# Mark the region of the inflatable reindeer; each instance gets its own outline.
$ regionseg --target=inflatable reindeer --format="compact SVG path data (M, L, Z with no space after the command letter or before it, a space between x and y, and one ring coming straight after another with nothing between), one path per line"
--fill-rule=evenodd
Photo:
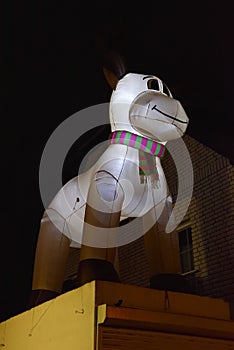
M159 220L166 213L168 219L171 213L171 201L165 176L162 168L160 159L165 151L165 145L167 141L182 137L188 125L188 118L179 101L173 98L171 93L163 81L156 76L147 74L125 73L120 77L104 67L104 74L113 91L111 96L109 112L111 131L109 145L93 166L89 170L70 180L56 195L46 210L42 219L38 239L34 267L31 305L35 305L49 299L61 293L64 279L66 264L70 246L80 247L80 257L77 286L81 285L94 279L99 280L120 281L118 274L114 266L116 251L121 233L124 228L120 223L127 218L147 218L148 213L153 213L155 220Z

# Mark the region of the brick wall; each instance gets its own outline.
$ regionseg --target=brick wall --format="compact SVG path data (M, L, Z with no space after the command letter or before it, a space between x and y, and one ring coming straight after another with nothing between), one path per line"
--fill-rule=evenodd
M144 245L144 241L143 236L135 241L123 246L118 248L119 266L119 272L122 283L132 284L144 287L149 287L149 268L145 253Z
M192 161L194 174L194 183L193 196L188 210L184 220L192 229L194 255L195 269L195 290L197 294L223 298L229 300L234 300L234 167L230 164L229 160L216 152L187 135L183 138L186 144ZM175 202L177 186L174 174L175 168L170 155L166 154L163 160L164 170Z

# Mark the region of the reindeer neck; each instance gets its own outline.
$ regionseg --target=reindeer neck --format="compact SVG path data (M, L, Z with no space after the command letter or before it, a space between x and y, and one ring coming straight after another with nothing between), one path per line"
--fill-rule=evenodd
M143 152L148 153L154 156L161 157L162 157L165 151L165 147L164 145L160 143L142 136L137 135L128 131L120 130L116 131L111 134L111 144L122 144L136 149Z

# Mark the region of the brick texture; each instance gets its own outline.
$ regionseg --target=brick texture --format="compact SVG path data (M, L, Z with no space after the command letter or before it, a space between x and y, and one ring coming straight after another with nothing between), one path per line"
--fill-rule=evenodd
M200 295L223 298L229 301L233 301L234 295L234 167L230 164L229 160L191 137L187 135L183 139L189 152L193 166L194 180L193 196L184 220L188 222L192 229L193 244L195 268L196 272L193 277L195 292ZM177 190L177 179L174 175L176 171L173 161L170 155L166 154L163 160L163 165L169 187L173 196L173 200L175 203Z

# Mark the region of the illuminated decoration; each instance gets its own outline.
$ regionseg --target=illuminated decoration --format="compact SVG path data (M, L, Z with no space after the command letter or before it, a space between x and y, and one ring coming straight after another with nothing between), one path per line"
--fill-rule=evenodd
M166 141L180 138L184 133L188 124L188 118L179 101L173 98L171 93L165 84L157 76L132 73L124 74L120 79L112 72L104 68L105 76L113 90L110 102L110 117L111 131L110 144L92 167L87 171L69 181L56 195L46 210L41 223L41 227L38 239L33 278L33 290L44 290L60 293L65 272L65 268L70 246L75 247L81 247L80 261L78 273L79 285L94 279L119 280L113 266L116 252L116 247L122 244L121 237L117 233L120 221L130 217L142 217L153 210L155 223L159 218L166 206L170 207L171 199L160 160L164 153Z

